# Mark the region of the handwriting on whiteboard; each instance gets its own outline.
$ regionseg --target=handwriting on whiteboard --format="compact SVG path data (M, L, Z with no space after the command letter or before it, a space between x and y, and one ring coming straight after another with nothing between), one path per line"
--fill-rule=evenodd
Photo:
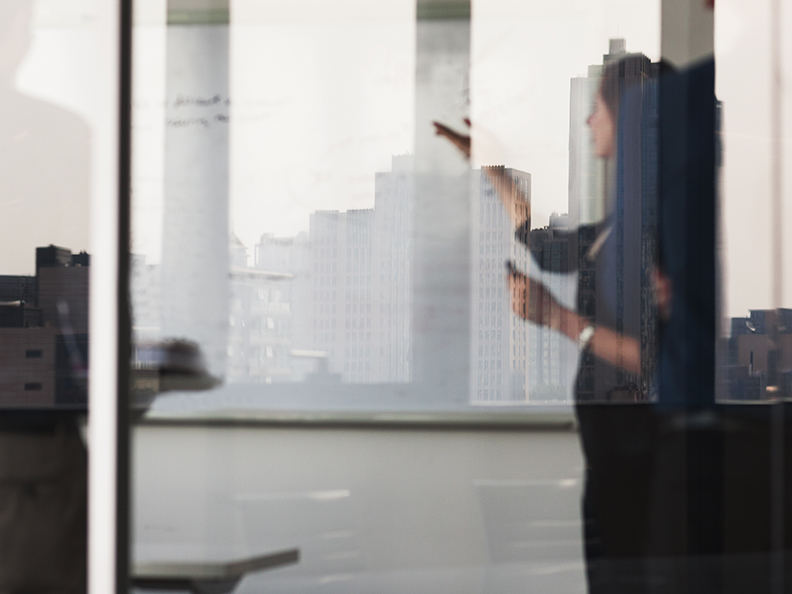
M214 124L219 125L229 124L230 118L227 112L230 103L230 99L219 94L208 96L177 94L175 99L168 101L168 116L165 124L170 128L175 128L179 129L200 127L206 129L211 128Z

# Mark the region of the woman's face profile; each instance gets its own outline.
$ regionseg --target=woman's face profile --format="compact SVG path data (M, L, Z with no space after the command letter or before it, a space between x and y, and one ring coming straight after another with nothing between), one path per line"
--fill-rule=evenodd
M597 157L605 158L610 158L614 156L615 152L615 124L614 119L603 99L601 93L598 92L595 101L594 110L586 121L592 132L595 153Z

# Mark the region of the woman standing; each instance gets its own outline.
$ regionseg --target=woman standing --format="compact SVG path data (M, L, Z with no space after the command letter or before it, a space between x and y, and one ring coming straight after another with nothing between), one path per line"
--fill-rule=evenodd
M568 271L579 271L578 309L563 307L543 284L510 267L508 275L513 313L538 325L554 329L579 344L580 360L575 389L576 410L586 467L586 481L583 503L585 551L590 592L639 591L645 584L642 561L649 548L648 514L656 429L652 408L633 404L650 401L656 346L656 290L654 265L656 258L656 86L653 81L658 67L642 55L629 55L604 67L589 120L594 154L604 162L605 219L578 228L569 235ZM516 239L530 249L530 206L502 168L482 168L498 192L516 228ZM471 139L436 123L436 133L447 138L469 158Z

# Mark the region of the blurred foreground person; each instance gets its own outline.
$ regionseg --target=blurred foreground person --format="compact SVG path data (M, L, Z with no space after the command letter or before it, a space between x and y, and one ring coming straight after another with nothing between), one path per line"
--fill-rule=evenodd
M86 588L87 461L85 447L79 435L77 415L84 411L60 411L51 406L36 409L24 404L11 404L4 387L12 388L13 369L0 368L5 379L0 383L0 593L83 593ZM29 274L35 247L57 244L80 250L88 248L88 127L78 117L59 107L21 94L15 87L16 70L28 51L33 6L30 0L0 0L0 100L3 106L0 129L0 274ZM2 344L5 353L24 348L24 344Z

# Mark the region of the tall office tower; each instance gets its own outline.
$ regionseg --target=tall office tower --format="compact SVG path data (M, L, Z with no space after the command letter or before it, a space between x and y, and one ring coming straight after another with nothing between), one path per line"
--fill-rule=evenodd
M393 156L391 172L376 173L375 182L375 227L373 251L374 265L373 275L374 279L375 340L373 356L377 379L384 382L409 382L412 378L411 366L412 354L411 332L412 314L411 219L411 208L414 194L413 177L414 160L411 155Z
M571 78L570 85L569 168L569 203L568 207L569 223L573 228L579 225L594 223L603 219L606 213L605 176L604 162L593 154L591 133L587 123L588 118L592 112L603 65L619 59L627 55L624 39L610 39L609 54L603 55L603 64L589 66L587 76Z
M640 337L642 368L640 376L633 376L619 369L607 368L588 354L581 359L577 391L578 397L585 400L599 393L614 401L653 398L651 383L657 354L656 309L651 272L656 264L657 192L657 89L650 81L657 76L658 66L643 55L626 53L624 40L613 39L601 65L590 66L588 77L572 79L570 103L570 164L569 203L570 225L580 228L570 240L571 257L576 258L579 275L578 310L598 324L610 327L620 333ZM616 114L618 126L618 154L606 161L598 158L593 152L591 137L586 121L591 111L602 71L611 63L625 58L619 68L620 113Z
M531 401L566 401L570 391L570 383L574 375L578 359L577 347L557 331L544 327L538 326L529 333L529 391ZM531 253L541 266L542 271L538 278L559 302L567 304L574 303L575 284L573 278L564 272L569 270L570 240L567 215L554 214L550 218L549 225L541 229L532 230L530 234ZM555 314L549 309L557 306L548 299L542 305L552 318Z
M611 189L606 182L608 175L605 162L593 153L593 141L587 121L592 112L603 66L626 55L624 39L610 39L609 54L603 55L603 64L589 65L587 76L572 78L570 85L570 106L569 183L568 212L570 229L580 228L570 245L570 257L577 258L577 268L579 276L577 301L578 311L590 319L595 317L596 268L593 260L585 257L597 237L595 226L607 216L607 194ZM594 384L594 358L585 354L580 358L577 391L579 397L586 398L589 392L593 398Z
M617 374L617 382L628 388L621 396L614 394L612 398L651 399L656 398L655 366L658 354L657 345L657 310L655 284L652 276L657 264L657 219L659 138L657 121L658 107L657 85L652 82L659 74L659 64L653 63L644 54L637 54L619 72L623 78L619 120L618 149L613 223L616 237L616 284L615 319L617 332L640 337L641 359L641 377L631 377L628 373Z
M248 268L248 253L246 248L236 236L231 234L229 248L231 280L230 285L229 319L226 380L231 383L243 383L259 381L265 377L272 381L272 376L280 376L285 372L279 368L269 369L261 364L259 348L262 343L262 330L266 328L266 324L260 325L262 309L258 306L261 302L261 290L266 280L266 274Z
M312 302L313 278L311 273L313 265L313 253L308 233L301 232L293 237L279 238L271 234L263 234L259 244L255 245L254 264L256 269L277 275L291 275L288 292L291 312L291 340L294 349L303 350L310 348L312 337ZM313 372L315 365L304 361L300 362L292 361L292 367L297 370L293 381L301 381L304 376L303 368Z
M409 248L410 204L412 193L412 160L410 156L393 157L393 172L377 173L375 180L375 208L370 210L318 211L311 216L309 235L313 257L311 301L312 349L326 352L329 359L329 371L342 374L344 381L352 383L385 383L410 381L411 272Z
M378 364L379 350L378 332L379 312L374 276L381 268L374 265L375 224L376 216L373 209L342 211L318 211L311 216L310 234L313 257L312 322L312 348L326 352L329 361L328 370L342 375L344 381L351 383L366 383L388 381L380 372Z
M341 374L346 382L361 383L376 381L372 365L373 299L374 293L372 276L373 268L372 247L375 215L372 209L342 211L319 211L311 214L310 234L313 256L312 324L313 348L325 351L329 358L329 371Z
M591 113L598 84L601 66L589 66L588 76L572 78L570 86L569 166L569 201L568 210L570 222L573 226L589 224L601 220L604 216L605 201L603 196L604 186L604 163L593 155L591 131L586 122Z
M505 263L509 259L522 271L528 272L529 252L514 239L514 226L503 206L498 192L489 178L480 171L474 171L473 185L480 190L473 193L471 252L471 310L470 399L472 403L515 402L528 400L528 323L511 313L511 301L507 283ZM508 168L506 172L516 187L516 192L530 204L531 179L530 174Z
M310 263L305 273L309 289L303 307L295 309L295 317L304 318L306 324L305 333L299 342L314 350L323 351L328 362L327 369L335 372L339 366L343 369L343 361L337 361L338 354L343 351L343 310L344 270L346 262L345 230L346 226L345 214L336 211L317 211L311 215L308 237Z
M247 249L236 240L231 247L232 292L229 322L228 381L262 383L276 383L302 381L313 369L313 363L294 353L309 344L306 315L309 285L308 271L311 257L306 233L302 233L295 237L278 238L270 234L264 234L254 249L254 267L247 266Z
M161 340L161 297L160 292L161 282L160 278L161 272L159 265L149 263L145 256L132 254L130 260L130 289L133 342L136 344L151 343Z

